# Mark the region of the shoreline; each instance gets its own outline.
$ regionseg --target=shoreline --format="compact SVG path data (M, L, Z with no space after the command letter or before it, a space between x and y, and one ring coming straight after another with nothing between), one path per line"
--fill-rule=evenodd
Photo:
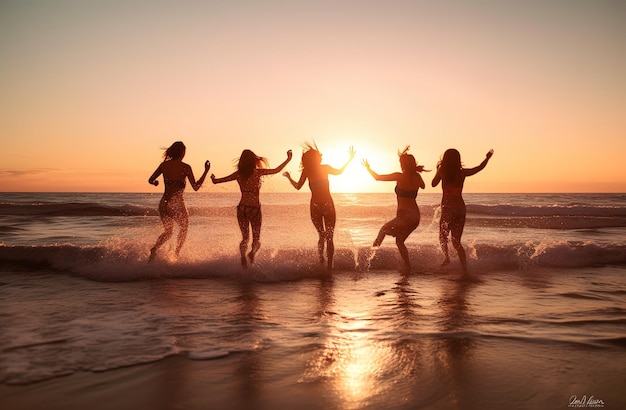
M594 268L497 271L481 275L478 281L459 280L453 268L445 274L402 275L391 271L343 272L330 280L310 279L263 282L222 280L166 280L127 282L98 282L75 276L10 272L4 277L4 380L26 380L40 369L47 375L81 369L93 369L28 384L0 385L0 408L10 410L46 410L207 409L260 410L289 409L308 410L357 409L565 409L571 401L601 400L605 408L626 408L626 380L624 376L624 266ZM26 344L35 335L45 335L34 348ZM145 362L160 353L163 359ZM114 363L135 365L113 368Z

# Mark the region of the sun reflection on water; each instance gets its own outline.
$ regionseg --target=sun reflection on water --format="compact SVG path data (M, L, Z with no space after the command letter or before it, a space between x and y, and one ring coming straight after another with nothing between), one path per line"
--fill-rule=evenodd
M362 403L366 398L374 393L375 388L374 377L378 370L376 356L376 349L374 349L372 344L363 333L356 333L340 347L342 351L336 364L337 368L336 388L341 396L349 403Z
M385 357L391 354L383 345L373 339L374 332L371 328L371 321L360 318L361 315L347 315L342 311L342 318L327 341L321 354L309 369L309 377L313 379L323 379L329 381L335 393L348 408L359 408L371 398L379 394L382 387L376 380L384 370L381 365L386 362Z

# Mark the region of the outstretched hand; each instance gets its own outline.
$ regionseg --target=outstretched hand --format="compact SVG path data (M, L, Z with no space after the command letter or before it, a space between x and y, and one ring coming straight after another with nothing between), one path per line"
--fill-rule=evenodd
M350 158L349 159L350 161L355 157L356 151L355 151L353 146L350 146L349 149L349 154Z
M370 165L367 159L363 159L362 161L362 165L367 169L369 170L370 169Z
M285 171L282 175L285 177L290 178L290 173L286 171L286 173Z

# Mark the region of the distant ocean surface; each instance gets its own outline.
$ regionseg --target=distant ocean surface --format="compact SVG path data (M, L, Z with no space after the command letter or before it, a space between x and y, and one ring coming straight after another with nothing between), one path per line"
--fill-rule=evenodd
M623 373L626 350L626 194L464 194L469 216L463 238L474 282L459 281L460 267L451 247L452 264L440 268L443 257L438 242L439 192L418 195L422 223L406 242L414 269L407 277L398 273L401 263L393 238L388 237L378 251L370 247L381 225L396 215L394 194L333 194L337 211L335 270L332 279L325 278L316 256L317 235L309 218L309 193L262 193L263 229L256 265L245 272L239 265L238 244L241 239L235 214L239 193L185 192L190 215L189 235L179 259L173 257L174 239L163 247L154 263L148 263L149 250L162 230L157 210L160 194L121 193L0 193L0 383L11 386L39 382L79 372L100 372L157 361L172 356L211 363L234 356L262 361L260 379L281 380L276 386L263 385L270 393L282 383L284 395L261 399L252 407L269 408L294 402L305 386L325 385L319 406L312 404L303 408L446 408L455 403L454 386L472 382L484 397L503 407L514 408L512 396L528 394L537 408L567 408L569 396L587 394L623 406L626 384ZM504 373L502 367L518 352L536 352L526 365L526 372ZM488 389L501 382L487 371L499 372L502 383L523 383L510 391ZM586 358L587 373L577 369L568 357ZM223 405L234 401L234 395L203 404ZM541 377L552 380L555 390L538 383ZM455 361L473 361L449 372ZM238 382L228 377L221 381L231 388ZM475 374L461 374L474 363Z

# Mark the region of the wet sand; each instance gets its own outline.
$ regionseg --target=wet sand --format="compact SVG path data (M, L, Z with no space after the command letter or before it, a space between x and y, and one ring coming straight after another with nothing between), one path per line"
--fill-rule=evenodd
M399 341L394 347L411 363L399 374L352 374L348 371L330 371L342 358L324 357L328 363L315 367L313 376L304 364L318 363L319 352L297 353L290 357L288 351L268 351L245 352L211 360L191 360L186 357L176 356L152 363L103 372L77 372L71 375L26 385L0 386L1 407L8 410L151 409L341 409L349 408L430 409L567 409L574 396L579 400L586 398L588 408L592 397L611 410L626 406L626 378L623 371L624 356L621 349L601 352L557 345L537 346L518 341L490 341L472 342L466 339L439 339L420 342Z

